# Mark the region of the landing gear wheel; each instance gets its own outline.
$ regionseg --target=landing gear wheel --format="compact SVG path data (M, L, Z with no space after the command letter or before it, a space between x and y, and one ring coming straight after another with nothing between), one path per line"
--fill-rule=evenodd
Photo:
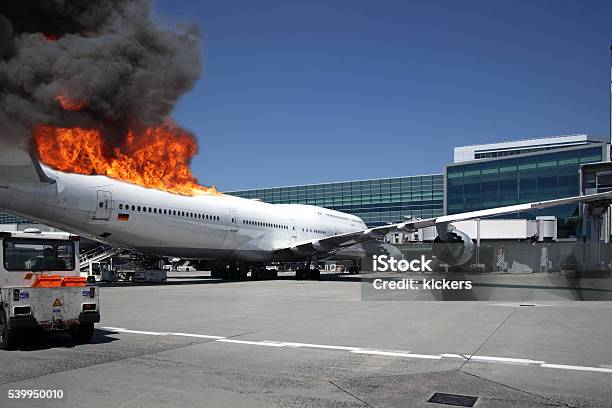
M240 280L245 280L247 276L247 272L246 270L234 269L228 269L230 270L226 270L223 279L239 281Z
M94 323L83 323L81 324L74 325L70 327L69 332L73 339L76 343L81 344L88 343L91 339L94 333Z
M308 279L315 280L320 280L320 270L318 269L308 270Z
M7 323L7 319L4 310L0 310L0 349L5 350L12 350L16 347L19 333L14 329L9 328Z

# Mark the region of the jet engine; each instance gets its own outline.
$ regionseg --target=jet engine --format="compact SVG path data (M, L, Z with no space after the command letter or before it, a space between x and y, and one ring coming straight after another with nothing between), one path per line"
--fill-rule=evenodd
M450 224L437 225L438 237L435 238L432 250L434 255L441 261L451 266L459 266L469 261L472 255L474 249L474 245L470 237L465 233L456 229Z

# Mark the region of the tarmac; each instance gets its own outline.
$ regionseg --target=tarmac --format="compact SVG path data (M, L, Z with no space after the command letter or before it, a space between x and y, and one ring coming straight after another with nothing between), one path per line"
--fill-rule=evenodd
M274 281L221 282L200 273L172 274L167 285L114 284L100 288L102 319L90 344L75 345L66 333L26 342L16 351L0 351L0 407L449 407L449 401L481 407L612 407L612 303L603 301L576 301L557 299L533 303L481 301L364 301L359 280L325 275L321 281L298 281L286 276ZM63 399L8 399L9 390L63 390ZM446 401L443 405L429 400Z

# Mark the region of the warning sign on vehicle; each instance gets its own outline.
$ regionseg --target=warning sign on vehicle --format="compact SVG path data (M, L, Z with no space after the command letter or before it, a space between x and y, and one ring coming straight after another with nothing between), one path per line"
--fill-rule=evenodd
M56 298L55 301L54 301L52 306L55 307L62 306L62 304L60 300L58 299L60 298Z

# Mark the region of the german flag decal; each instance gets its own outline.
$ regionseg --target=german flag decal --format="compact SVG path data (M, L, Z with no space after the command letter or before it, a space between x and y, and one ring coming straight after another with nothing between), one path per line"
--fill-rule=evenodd
M129 219L129 214L121 213L119 213L117 219L121 221L128 221Z

